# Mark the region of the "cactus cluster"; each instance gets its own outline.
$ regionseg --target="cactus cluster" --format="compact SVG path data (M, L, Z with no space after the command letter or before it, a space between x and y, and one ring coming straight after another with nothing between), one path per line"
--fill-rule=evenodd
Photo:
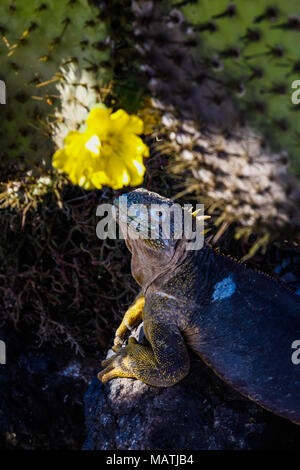
M61 142L66 132L66 128L70 123L77 128L84 118L92 99L99 101L100 88L111 79L110 53L110 43L105 22L101 18L101 9L95 7L87 0L35 0L28 2L21 0L8 0L0 3L0 58L1 62L0 79L6 84L6 104L0 107L1 125L0 129L1 147L0 153L2 170L14 166L24 169L29 167L46 168L50 166L54 145L51 140L54 128L55 142Z
M299 182L291 170L289 154L294 155L293 171L297 172L297 153L293 143L297 128L297 112L291 109L289 93L285 96L267 90L267 78L262 82L262 89L256 87L254 77L244 80L239 89L233 87L233 80L240 80L244 73L254 73L247 60L248 55L256 56L257 63L263 60L266 70L266 76L271 81L272 69L276 67L275 84L281 69L282 80L289 84L288 71L294 70L297 62L294 45L285 42L286 47L291 46L288 69L274 63L273 59L256 48L245 38L238 41L241 58L223 54L223 61L221 52L230 46L232 37L245 27L245 21L255 16L260 27L271 31L262 44L262 51L274 46L274 37L280 39L281 35L276 36L267 19L258 19L265 2L248 2L239 5L238 11L245 11L244 20L237 13L237 18L222 14L222 1L177 2L177 8L169 2L134 1L133 8L136 20L134 26L138 43L137 48L144 62L141 67L148 78L148 86L153 96L157 97L157 104L162 114L163 129L159 146L162 151L172 153L175 157L170 166L170 172L181 180L183 191L199 199L207 205L223 209L220 221L237 222L239 236L259 231L266 242L269 238L269 234L292 233L291 228L299 232L300 226L300 216L299 212L300 196ZM213 42L214 32L209 33L208 20L210 8L214 8L213 14L215 23L228 24L224 30L220 27L219 46ZM282 117L288 113L292 124L286 131L284 140L273 121ZM256 95L260 95L271 114L260 118L261 114L253 112ZM276 2L281 4L280 15L276 24L280 25L283 17L287 18L291 7L285 8L285 2ZM260 130L252 122L264 123ZM252 6L251 16L248 3ZM184 5L183 12L178 8ZM187 10L189 17L185 16Z

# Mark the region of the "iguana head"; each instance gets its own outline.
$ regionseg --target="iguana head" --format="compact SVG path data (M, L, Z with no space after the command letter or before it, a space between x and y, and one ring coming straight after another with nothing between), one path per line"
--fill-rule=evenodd
M159 275L164 272L172 269L184 255L185 249L185 240L183 235L178 232L178 224L172 212L168 211L174 204L172 200L163 197L156 193L140 188L117 198L114 202L116 210L116 218L121 228L128 248L132 254L132 273L137 282L143 286L148 285ZM182 209L178 209L177 219L184 216Z

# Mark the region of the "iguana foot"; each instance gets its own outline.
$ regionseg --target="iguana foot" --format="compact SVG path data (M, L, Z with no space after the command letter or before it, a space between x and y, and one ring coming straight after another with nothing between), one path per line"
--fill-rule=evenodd
M104 368L104 370L98 373L98 379L105 383L116 377L136 377L133 371L134 359L137 342L134 338L130 337L128 341L128 345L125 347L118 347L118 353L108 359L101 362L101 364Z
M124 341L126 334L128 330L130 331L142 321L142 313L145 302L144 296L139 295L125 313L122 321L116 332L114 343L112 350L117 353L122 345Z
M190 366L190 362L184 339L176 325L165 325L145 319L145 326L148 336L152 341L152 345L148 346L140 344L132 337L129 338L127 346L120 348L117 354L102 362L104 369L98 374L98 378L103 382L107 382L116 377L129 377L138 379L149 385L160 387L164 387L173 385L186 376L189 371Z

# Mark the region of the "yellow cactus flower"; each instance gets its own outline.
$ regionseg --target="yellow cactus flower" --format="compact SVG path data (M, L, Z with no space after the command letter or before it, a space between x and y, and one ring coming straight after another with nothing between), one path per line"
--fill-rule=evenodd
M72 183L77 184L87 189L101 188L103 186L109 186L117 190L127 185L136 186L142 183L145 170L142 157L149 157L149 149L138 135L143 132L143 121L135 115L128 115L122 108L113 113L110 109L100 108L93 108L88 116L86 129L84 132L76 131L70 131L64 142L64 147L56 152L53 157L53 166L61 171L67 173Z

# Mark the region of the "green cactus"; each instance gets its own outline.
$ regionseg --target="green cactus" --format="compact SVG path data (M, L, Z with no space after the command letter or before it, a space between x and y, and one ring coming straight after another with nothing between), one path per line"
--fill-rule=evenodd
M7 0L0 3L0 58L1 62L0 79L6 84L6 104L0 106L1 125L0 130L1 148L0 153L2 178L5 169L14 165L22 169L30 167L45 168L50 167L54 144L51 139L54 130L54 139L58 144L66 133L69 120L78 127L84 118L92 101L100 101L100 89L111 79L110 50L109 39L105 22L101 18L101 10L87 0Z
M200 0L196 2L173 2L174 7L181 5L185 19L197 33L201 43L201 59L207 64L208 72L217 77L221 76L227 90L235 100L237 106L250 123L263 132L269 142L274 148L288 151L291 157L291 169L300 177L300 159L299 155L300 145L300 106L292 103L292 95L295 91L291 84L300 77L299 43L300 37L300 5L298 0L268 0L254 1Z
M297 147L297 106L291 104L291 82L297 78L296 70L298 61L295 46L299 31L282 31L283 24L289 21L290 13L297 4L293 1L287 10L283 1L278 2L280 15L274 23L262 16L266 9L265 2L236 2L237 6L216 0L202 1L153 2L141 0L134 0L132 9L136 20L134 24L138 49L144 62L142 68L148 79L148 88L162 116L158 142L155 146L158 152L171 155L169 171L176 181L177 197L184 195L205 203L211 214L216 215L215 225L219 228L216 241L229 226L234 227L235 237L247 239L253 234L260 236L253 249L260 249L274 239L281 237L285 239L299 235L300 225L300 193L299 180L296 176L299 166ZM269 34L262 32L261 41L251 41L251 25L254 20L261 29L266 28ZM289 51L277 60L269 51L282 45ZM281 81L287 88L286 94L277 93L274 86ZM278 124L285 118L291 122L285 133ZM261 79L255 76L255 67L265 67ZM292 158L292 172L288 153Z

